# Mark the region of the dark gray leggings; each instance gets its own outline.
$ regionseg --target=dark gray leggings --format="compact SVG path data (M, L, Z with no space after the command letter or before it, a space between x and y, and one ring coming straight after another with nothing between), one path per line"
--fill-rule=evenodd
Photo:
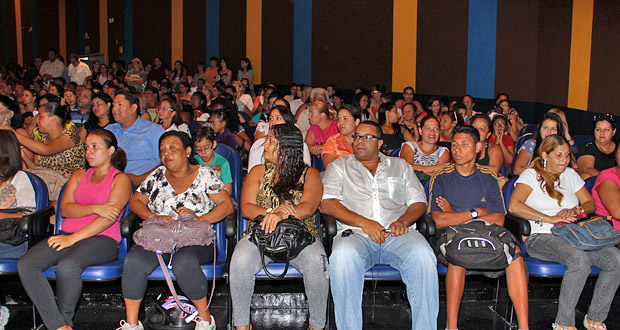
M58 251L48 246L47 240L41 241L27 252L18 262L18 272L23 286L39 312L45 325L49 329L56 329L65 325L73 326L73 319L82 289L82 282L81 275L84 269L89 266L109 262L117 258L118 254L118 242L107 236L98 235L79 241L71 247ZM57 305L50 283L42 272L56 264L56 271Z
M198 300L204 298L207 293L207 280L199 265L212 263L214 259L214 249L212 245L208 246L188 246L180 249L172 256L172 269L177 280L177 282L185 296L191 300ZM147 278L153 270L159 266L159 263L155 252L147 251L140 246L134 245L125 259L122 280L122 288L124 298L135 300L141 300L145 293L147 286ZM170 254L163 254L164 261L168 263L170 259Z

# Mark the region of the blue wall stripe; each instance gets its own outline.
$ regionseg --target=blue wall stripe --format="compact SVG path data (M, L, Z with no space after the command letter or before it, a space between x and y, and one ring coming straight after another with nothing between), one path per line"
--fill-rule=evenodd
M8 34L7 17L6 0L0 0L0 7L2 20L3 42L3 52L4 62L5 64L9 64L9 56L8 47L9 49L8 40Z
M497 0L469 0L469 7L468 48L467 73L467 82L466 93L474 97L494 99L495 78L497 19Z
M85 20L86 14L86 4L85 0L78 0L78 27L77 31L78 43L78 55L85 54L85 38L84 38L86 31L85 24L86 24Z
M124 0L124 54L120 58L127 64L134 58L133 53L133 0Z
M30 11L31 15L30 22L32 29L31 35L32 49L32 60L34 64L34 58L35 58L39 56L38 51L38 42L37 38L38 32L37 25L36 4L36 0L31 0L30 3Z
M312 0L296 0L294 3L294 67L293 78L294 82L311 85L311 73L312 63L311 59L312 47Z
M219 57L219 40L220 8L219 0L207 0L206 5L206 57L205 62L209 67L209 61L208 61L210 57Z

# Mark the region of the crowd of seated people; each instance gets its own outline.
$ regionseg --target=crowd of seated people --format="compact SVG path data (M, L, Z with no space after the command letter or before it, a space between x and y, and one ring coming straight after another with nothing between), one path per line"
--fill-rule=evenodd
M290 214L303 220L319 240L290 263L303 274L309 304L311 329L323 329L330 285L335 303L336 325L340 328L361 328L361 286L364 271L374 265L384 248L383 261L400 271L411 304L413 329L435 329L438 310L436 259L432 248L412 225L423 213L431 213L439 229L479 217L502 226L506 212L500 191L506 176L519 176L509 210L531 220L532 234L523 240L530 256L567 265L553 329L574 329L575 304L592 263L602 269L585 322L588 329L601 329L616 291L620 258L615 247L592 253L565 247L550 235L551 224L572 219L580 210L620 219L620 167L613 115L594 116L592 141L579 147L571 137L563 110L551 108L538 123L537 132L515 150L523 122L505 92L497 95L495 108L477 112L475 100L469 94L455 100L432 96L424 109L409 86L395 103L383 84L357 89L351 101L334 84L324 87L293 84L285 97L269 82L255 88L251 60L243 57L236 77L226 59L210 58L208 67L201 63L194 75L180 60L168 69L159 57L145 66L141 59L133 58L127 70L120 60L108 65L96 62L80 83L63 75L68 71L55 51L50 49L48 59L27 76L4 68L0 73L0 219L12 216L4 210L34 207L34 191L24 171L35 173L47 183L51 202L58 200L61 188L66 185L61 207L65 219L61 232L31 247L26 243L14 246L0 242L0 258L20 258L18 274L49 329L71 329L81 287L79 274L86 267L114 259L119 238L119 214L126 204L141 218L169 218L171 211L215 223L232 211L233 176L229 162L215 151L219 144L237 150L247 170L239 203L241 214L250 221L264 214L263 229L270 231ZM215 322L206 308L206 279L197 265L213 262L213 247L178 250L172 263L183 293L202 311L196 320L196 329L215 329ZM249 310L255 275L260 269L258 250L248 241L246 232L232 255L230 281L235 327L246 330L250 325ZM143 329L138 317L148 275L158 265L154 254L134 245L127 255L122 282L127 316L120 329ZM526 285L522 257L505 269L520 328L528 329ZM448 319L446 329L456 329L465 269L451 264L446 278ZM319 211L337 218L338 228L331 256L327 256L316 230ZM58 263L57 299L41 272ZM585 189L583 180L597 176L592 195ZM421 182L430 181L430 200L426 200ZM322 162L323 174L312 168L313 158ZM97 195L81 195L87 189L97 189ZM72 65L85 64L72 57ZM465 190L485 186L469 194ZM137 189L131 198L131 184ZM184 198L190 193L200 198ZM620 221L612 220L619 230Z

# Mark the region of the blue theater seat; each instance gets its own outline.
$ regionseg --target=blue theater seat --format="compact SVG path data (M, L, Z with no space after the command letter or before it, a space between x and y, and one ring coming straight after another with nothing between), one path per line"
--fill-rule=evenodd
M26 233L29 247L33 246L41 240L49 236L48 229L49 223L49 219L54 213L54 208L48 205L48 191L45 182L35 174L29 172L25 172L28 176L35 192L35 211L31 214L23 216L20 222L20 231ZM0 275L4 275L17 274L17 258L8 258L4 259L0 259Z
M85 269L82 274L82 281L88 281L98 282L101 281L110 281L118 279L122 276L124 259L127 254L127 239L123 237L119 243L119 253L117 259L107 263L91 266ZM66 185L62 187L59 196L57 206L55 232L56 235L61 230L64 219L61 214L61 204ZM54 280L56 277L56 266L53 266L44 271L44 275L49 279ZM121 219L125 217L129 212L129 208L126 204L121 216Z

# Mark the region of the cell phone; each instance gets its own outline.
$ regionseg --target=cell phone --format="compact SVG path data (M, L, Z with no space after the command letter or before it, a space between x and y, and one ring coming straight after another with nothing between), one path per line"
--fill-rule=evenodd
M382 232L390 233L393 231L389 229L385 229L381 231L384 231Z

